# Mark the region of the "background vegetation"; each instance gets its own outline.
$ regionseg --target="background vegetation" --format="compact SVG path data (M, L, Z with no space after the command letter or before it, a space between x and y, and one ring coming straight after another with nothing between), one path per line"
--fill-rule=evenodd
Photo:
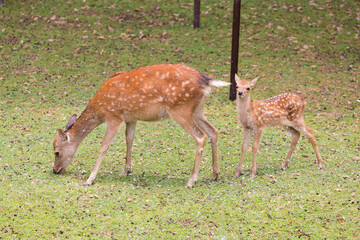
M280 167L290 144L289 137L279 128L268 129L263 137L258 157L258 176L253 180L248 180L251 158L250 148L245 160L245 174L236 180L232 178L239 159L242 133L233 104L228 99L228 89L214 90L205 110L207 117L219 130L220 165L221 175L218 181L210 182L211 166L210 144L207 144L198 182L192 190L184 189L193 165L195 145L192 139L172 121L138 124L133 153L133 173L125 178L118 177L124 168L125 143L123 129L107 154L94 185L89 187L81 187L88 177L97 157L104 131L103 125L96 129L84 140L65 175L52 174L53 153L52 144L57 128L63 128L72 114L80 114L96 91L113 72L158 63L185 63L214 78L229 81L232 19L232 1L201 0L201 29L192 29L193 0L177 1L152 0L144 1L86 0L80 1L21 0L6 2L6 6L0 8L0 125L0 239L71 238L146 239L291 239L295 238L330 239L359 239L360 206L359 201L359 154L360 150L359 127L359 103L360 47L359 42L360 6L357 0L261 1L243 1L242 11L239 72L247 80L261 75L252 98L262 99L288 91L299 92L307 98L306 119L308 126L315 131L321 153L326 167L322 171L316 168L314 151L306 139L301 138L288 169L281 172Z

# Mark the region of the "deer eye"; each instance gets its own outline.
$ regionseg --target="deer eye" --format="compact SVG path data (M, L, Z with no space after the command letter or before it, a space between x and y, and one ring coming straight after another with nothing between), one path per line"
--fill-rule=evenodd
M56 152L54 153L57 158L59 156L59 152Z
M249 91L251 89L249 87L245 89Z

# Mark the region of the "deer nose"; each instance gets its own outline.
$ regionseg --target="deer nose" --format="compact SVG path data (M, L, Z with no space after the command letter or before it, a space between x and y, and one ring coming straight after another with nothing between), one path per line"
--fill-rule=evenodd
M242 96L243 94L243 92L241 91L237 93L239 94L237 95Z

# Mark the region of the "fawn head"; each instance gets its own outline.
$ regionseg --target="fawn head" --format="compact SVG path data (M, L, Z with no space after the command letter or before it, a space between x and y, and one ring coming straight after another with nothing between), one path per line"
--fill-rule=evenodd
M254 86L255 85L258 78L253 79L251 82L244 80L240 80L240 79L237 74L235 74L235 78L236 84L237 96L238 94L239 98L243 98L243 97L248 95L250 91Z
M67 132L70 129L77 119L77 115L73 115L70 119L66 127L65 131L59 129L56 137L53 143L54 149L55 161L53 167L53 172L57 174L60 173L64 173L66 168L70 164L72 160L76 150L76 146L71 141L70 137Z

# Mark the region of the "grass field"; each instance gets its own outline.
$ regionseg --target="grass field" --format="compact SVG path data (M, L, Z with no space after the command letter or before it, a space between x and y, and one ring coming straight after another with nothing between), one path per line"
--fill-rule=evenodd
M214 78L229 81L232 19L232 1L201 0L201 28L196 30L192 29L193 1L138 0L28 1L7 1L0 11L0 239L99 239L309 239L359 239L360 230L360 136L359 132L360 90L360 5L358 0L262 1L243 1L241 27L239 74L244 80L261 76L251 97L262 99L288 91L301 93L307 99L306 118L307 125L314 130L325 166L321 171L316 168L314 150L305 138L301 137L287 171L281 171L280 166L288 150L291 138L280 128L268 128L262 138L258 156L258 174L254 180L249 179L251 164L251 148L246 152L244 176L232 178L239 160L243 132L237 117L235 106L228 99L228 89L213 90L204 110L208 119L219 131L220 179L211 183L211 149L208 143L201 163L199 179L193 189L184 189L192 169L195 153L195 144L192 138L171 120L153 123L138 122L133 151L133 173L125 178L118 177L124 168L125 146L123 128L104 159L94 185L83 187L96 160L104 132L104 126L95 129L80 146L74 160L63 176L51 173L54 159L52 143L59 128L63 130L71 114L80 114L102 83L116 71L133 69L141 66L160 63L184 63Z

